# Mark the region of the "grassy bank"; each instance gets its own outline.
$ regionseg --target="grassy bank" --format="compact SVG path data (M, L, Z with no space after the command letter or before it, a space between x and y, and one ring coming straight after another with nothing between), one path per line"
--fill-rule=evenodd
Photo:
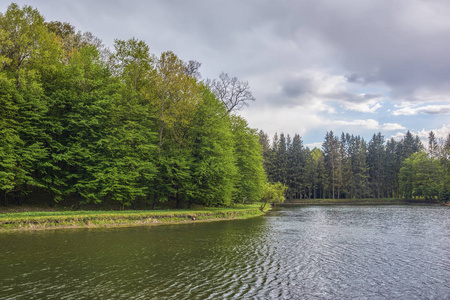
M33 230L63 228L88 228L118 226L137 226L186 223L191 222L199 222L234 219L243 219L264 214L259 210L260 204L256 203L248 205L238 205L231 208L206 208L198 210L175 210L153 211L50 211L38 211L14 213L6 213L0 214L0 231L19 230Z
M356 205L370 205L385 204L383 205L392 204L406 204L411 202L409 201L400 199L388 198L379 198L381 199L373 198L368 198L366 199L301 199L286 201L285 204L300 204L323 205L336 205L341 204Z

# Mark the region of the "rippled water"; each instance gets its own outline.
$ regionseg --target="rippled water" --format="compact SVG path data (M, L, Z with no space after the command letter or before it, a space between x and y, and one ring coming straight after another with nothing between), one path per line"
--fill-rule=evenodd
M244 220L167 226L111 229L89 229L7 233L0 234L0 298L15 299L450 299L450 211L448 207L430 206L289 206L263 217Z

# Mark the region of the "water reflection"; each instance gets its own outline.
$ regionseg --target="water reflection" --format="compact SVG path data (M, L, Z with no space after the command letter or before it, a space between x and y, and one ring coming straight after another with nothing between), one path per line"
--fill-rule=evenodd
M112 229L68 230L10 233L0 235L0 298L29 299L91 298L138 299L344 299L448 299L450 294L450 265L447 258L450 254L450 210L445 207L414 206L298 206L284 208L267 216L244 220L186 225Z

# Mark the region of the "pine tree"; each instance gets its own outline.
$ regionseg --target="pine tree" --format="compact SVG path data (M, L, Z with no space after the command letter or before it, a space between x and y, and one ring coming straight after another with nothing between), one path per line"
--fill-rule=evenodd
M369 143L368 150L367 159L369 170L370 186L373 194L375 198L380 198L386 195L383 186L384 186L385 178L384 180L386 167L385 165L386 157L384 145L384 137L379 133L374 135Z
M301 139L299 135L295 134L291 144L287 151L287 183L289 198L299 199L303 191L303 185L305 182L304 174L305 174L304 166L305 164L303 150L303 144Z
M325 140L322 145L325 161L325 167L329 175L327 185L328 188L331 193L331 198L335 199L338 183L338 175L340 162L339 157L339 143L337 137L335 137L332 131L326 133Z

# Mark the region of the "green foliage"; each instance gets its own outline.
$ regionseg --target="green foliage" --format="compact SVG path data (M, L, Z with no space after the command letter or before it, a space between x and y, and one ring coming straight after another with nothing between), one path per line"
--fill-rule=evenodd
M0 189L4 200L25 201L30 198L40 202L39 194L49 199L78 204L118 203L122 206L157 204L175 200L177 206L196 204L211 206L229 206L235 201L254 201L261 198L265 179L261 152L255 131L250 129L243 119L230 116L225 106L199 81L198 62L185 63L172 52L163 52L159 58L150 54L149 47L142 41L134 39L115 41L114 52L107 57L100 40L89 33L80 33L70 24L57 21L47 23L37 10L29 6L20 7L12 3L5 13L0 15L0 106Z
M270 183L268 181L265 185L263 199L263 205L261 206L261 210L263 210L266 204L270 203L274 206L278 203L283 203L285 200L285 193L287 189L287 186L279 182L274 183Z
M286 183L288 189L285 196L290 200L317 198L345 199L366 198L413 197L449 199L449 162L450 136L446 141L435 139L430 133L429 157L435 160L430 165L422 164L422 169L410 171L405 167L400 179L400 170L403 161L423 147L418 137L408 132L402 140L396 141L392 139L385 142L381 133L375 134L368 144L361 137L342 133L339 140L332 131L327 132L321 150L316 148L312 150L303 147L299 135L295 134L292 143L288 134L286 139L283 133L274 135L271 147L265 133L261 130L258 137L263 148L264 165L269 182L278 182ZM406 180L408 172L420 179L414 181Z
M405 198L420 197L427 199L437 198L440 199L444 188L444 184L445 180L443 167L437 159L430 157L424 152L420 151L421 152L414 153L402 163L399 175L400 191Z
M192 173L191 201L195 203L209 206L226 205L231 204L237 172L233 143L233 136L231 130L231 121L224 106L209 90L205 89L202 95L203 100L194 118L192 127L189 132L190 145L192 158L192 163L191 167Z
M242 117L230 114L233 108L228 107L199 80L198 62L184 62L172 52L164 52L158 57L151 54L148 45L136 39L116 40L113 52L105 51L100 40L89 33L80 33L70 24L57 21L47 23L37 10L29 6L11 5L0 15L0 191L6 205L9 200L44 202L42 198L73 203L116 203L122 206L142 206L176 202L177 207L193 205L223 206L260 200L268 190L273 194L265 198L278 199L280 191L290 199L323 198L405 197L450 198L450 135L446 141L439 140L431 133L427 155L419 151L423 148L418 137L408 131L402 141L389 140L385 143L381 134L374 135L368 144L359 136L342 134L340 141L331 130L327 133L321 150L305 148L299 135L275 134L271 146L267 134L251 129ZM222 81L241 86L250 98L236 99L234 108L252 98L247 83L224 77Z
M232 130L234 138L234 150L238 172L235 183L236 188L233 197L235 202L240 203L258 201L263 196L264 186L267 180L263 166L262 151L261 145L259 143L259 136L256 130L250 129L245 119L238 116L232 116Z

